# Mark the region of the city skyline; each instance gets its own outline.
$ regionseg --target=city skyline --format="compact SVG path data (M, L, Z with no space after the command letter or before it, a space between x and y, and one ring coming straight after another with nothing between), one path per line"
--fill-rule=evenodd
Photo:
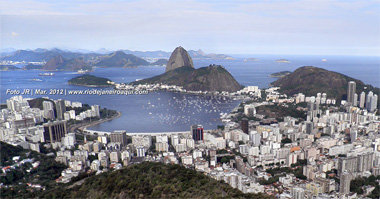
M208 1L181 1L177 2L165 1L83 1L79 2L69 1L57 3L52 1L42 0L17 1L1 0L1 37L2 49L13 48L17 49L58 48L73 50L77 49L96 50L103 48L111 51L121 49L144 51L162 50L169 51L180 45L188 49L201 49L206 52L232 54L304 54L327 55L356 55L379 56L380 46L380 22L379 1L255 1L220 2Z

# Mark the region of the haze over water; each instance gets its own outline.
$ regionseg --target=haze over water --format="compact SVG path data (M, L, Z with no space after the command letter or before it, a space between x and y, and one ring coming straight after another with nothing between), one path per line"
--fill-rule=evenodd
M124 130L130 132L163 132L184 131L189 130L191 124L201 124L207 129L213 129L222 124L218 119L221 113L228 113L241 102L225 98L215 98L208 96L199 96L166 92L154 92L147 95L121 96L117 95L100 96L92 95L81 95L63 96L49 95L48 97L54 99L64 99L72 101L78 101L92 105L95 104L122 112L122 117L94 126L88 129L103 131ZM340 56L263 55L234 55L238 60L193 60L196 68L202 67L211 64L219 64L224 66L237 80L241 84L247 86L257 85L261 88L266 88L278 78L268 77L271 73L288 70L293 71L302 66L315 66L338 72L363 81L376 87L380 87L380 57ZM37 75L42 71L7 71L0 72L1 82L1 103L5 103L12 95L5 95L7 89L56 89L83 90L92 88L68 85L68 80L79 75L72 72L56 72L55 77L41 77ZM132 69L112 68L98 68L90 74L108 78L116 82L128 82L161 74L165 71L165 67L141 67ZM281 63L273 62L278 59L287 59L291 63ZM256 58L260 61L249 61L245 62L243 58ZM44 81L32 81L32 79L40 79ZM322 59L328 60L323 63Z

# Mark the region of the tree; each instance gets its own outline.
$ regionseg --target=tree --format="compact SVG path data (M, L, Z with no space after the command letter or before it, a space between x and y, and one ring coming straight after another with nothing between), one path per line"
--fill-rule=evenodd
M281 143L284 144L288 143L292 143L292 140L288 138L285 138L281 140Z

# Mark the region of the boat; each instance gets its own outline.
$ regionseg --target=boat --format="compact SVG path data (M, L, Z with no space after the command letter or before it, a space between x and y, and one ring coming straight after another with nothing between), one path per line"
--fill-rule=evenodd
M55 73L40 73L39 76L55 76Z
M30 79L33 81L42 81L44 80L38 79Z
M322 59L322 62L326 62L328 60L326 59Z

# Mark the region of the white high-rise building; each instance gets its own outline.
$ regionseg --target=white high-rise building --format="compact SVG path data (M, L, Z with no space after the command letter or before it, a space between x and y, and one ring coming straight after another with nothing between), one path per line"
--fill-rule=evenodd
M375 95L371 96L369 102L368 110L369 112L373 112L377 109L377 105L378 97L375 93Z
M91 110L95 113L95 117L100 117L100 109L99 105L93 105L92 107L91 105Z
M373 96L373 92L371 91L369 92L368 93L366 99L366 105L365 106L367 110L369 110L370 102L370 101Z
M64 146L70 147L74 147L75 143L76 145L76 140L75 133L69 133L63 138L63 142Z
M347 102L352 104L353 106L354 102L354 96L356 92L356 82L352 81L350 81L348 82L347 95Z
M365 92L362 92L360 95L360 99L359 106L360 108L364 108L365 104Z

